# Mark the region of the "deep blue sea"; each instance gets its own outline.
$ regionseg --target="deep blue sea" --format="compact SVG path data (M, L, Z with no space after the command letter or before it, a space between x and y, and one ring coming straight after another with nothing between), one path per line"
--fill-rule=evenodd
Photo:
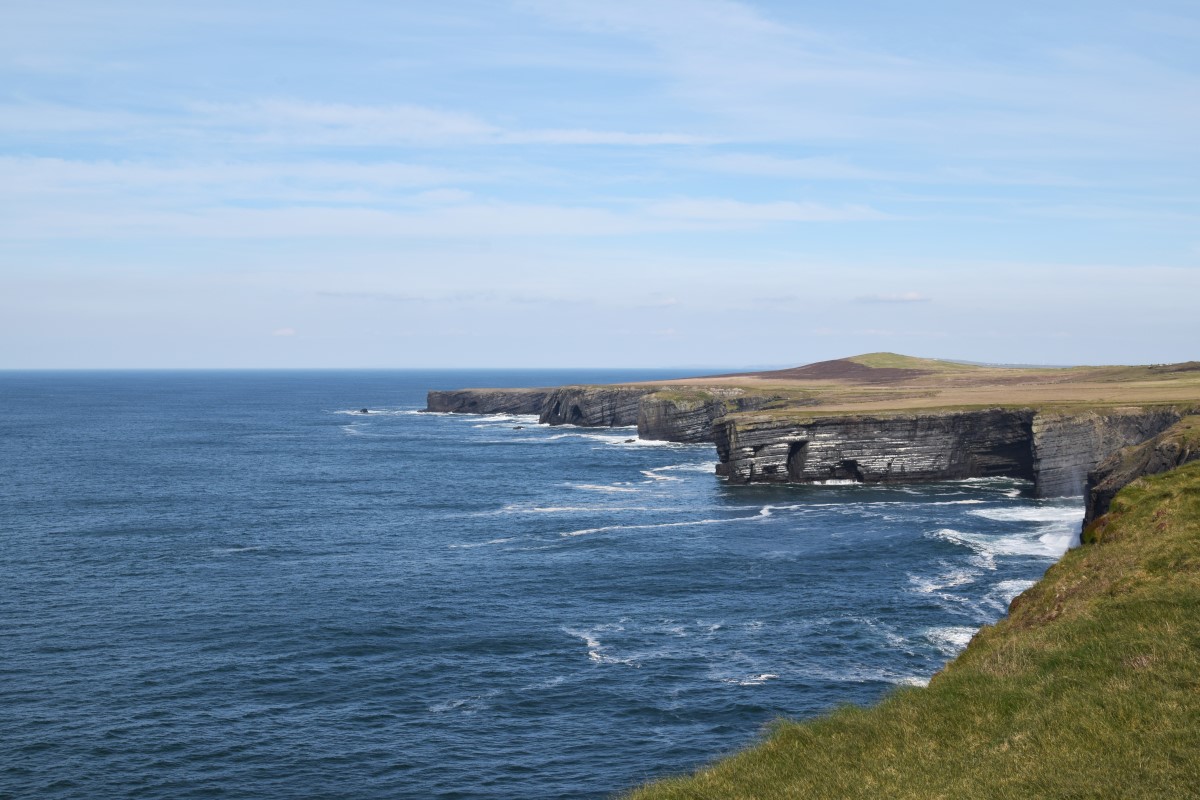
M897 686L922 684L1065 551L1083 516L1080 499L1036 501L1020 481L986 480L891 488L729 486L713 475L713 447L633 441L635 431L540 427L533 418L417 414L427 389L666 378L669 372L325 372L0 373L0 798L603 798L651 778L687 770L750 743L777 717L804 718L843 703L870 703Z

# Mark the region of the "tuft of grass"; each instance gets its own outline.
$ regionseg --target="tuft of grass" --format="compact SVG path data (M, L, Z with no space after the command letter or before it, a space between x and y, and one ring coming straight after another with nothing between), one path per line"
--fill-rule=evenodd
M780 722L759 745L686 776L653 783L631 793L628 800L823 798L1093 798L1200 798L1200 461L1170 472L1136 481L1118 495L1104 525L1090 528L1091 543L1067 553L1040 581L1012 602L1008 618L978 632L967 649L924 688L902 688L871 708L846 707L807 722Z

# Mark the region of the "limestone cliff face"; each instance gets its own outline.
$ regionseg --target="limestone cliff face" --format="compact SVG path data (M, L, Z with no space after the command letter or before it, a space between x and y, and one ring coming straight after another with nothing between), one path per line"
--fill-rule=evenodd
M482 414L540 414L552 390L546 389L467 389L451 391L430 391L427 395L427 412Z
M641 438L685 442L716 442L720 462L717 472L736 482L815 482L833 479L891 483L1002 476L1034 480L1038 496L1074 496L1084 493L1086 475L1105 458L1127 446L1144 442L1177 422L1185 412L1171 407L1131 408L1050 412L1027 409L996 409L954 412L934 411L905 414L855 414L803 417L768 410L776 398L728 387L679 389L652 386L571 386L552 389L430 391L427 410L485 414L502 413L538 414L541 423L604 427L636 425Z
M1033 480L1038 496L1073 496L1083 494L1085 475L1103 459L1124 446L1148 439L1180 419L1177 409L1129 409L1046 414L1029 409L923 413L908 415L854 415L818 417L800 423L785 416L734 415L717 421L714 430L720 461L718 472L737 482L812 482L834 479L889 483L960 479L971 477L1006 476Z
M541 422L552 425L569 424L590 427L632 426L638 423L640 403L642 397L656 390L651 387L607 387L573 386L552 390L547 396L539 412Z
M1084 493L1087 474L1108 456L1129 445L1143 442L1168 428L1181 418L1179 410L1166 408L1160 409L1125 408L1099 411L1087 411L1067 413L1041 413L1034 419L1032 444L1038 495L1043 496L1076 496Z
M950 413L875 416L857 415L818 417L800 423L770 416L747 415L719 420L714 428L720 462L718 472L737 482L813 482L837 479L889 483L955 479L1004 475L1033 479L1033 467L1029 444L1033 411L988 410Z
M1138 478L1168 471L1191 461L1200 460L1200 416L1187 416L1151 439L1125 448L1104 459L1095 469L1088 473L1084 527L1108 511L1115 496L1120 490Z
M762 409L775 399L765 395L749 395L742 389L712 389L701 392L660 391L642 396L637 419L638 433L641 438L689 443L714 442L713 425L716 420L734 412Z

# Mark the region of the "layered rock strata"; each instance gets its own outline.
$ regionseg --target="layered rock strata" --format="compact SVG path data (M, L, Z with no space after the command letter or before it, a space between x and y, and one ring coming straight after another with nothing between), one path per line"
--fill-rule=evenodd
M540 414L551 391L547 389L467 389L448 391L430 391L427 395L427 412L478 414Z
M1127 447L1107 457L1089 474L1087 480L1085 526L1108 512L1115 496L1123 488L1139 478L1168 471L1200 458L1200 416L1188 416L1147 441Z
M641 399L656 390L652 387L606 387L568 386L553 390L548 394L540 411L540 422L552 425L568 424L589 427L603 427L632 426L638 423Z
M428 392L426 411L437 412L491 414L496 413L538 414L540 423L554 425L572 424L587 427L637 426L640 438L688 443L713 442L712 426L715 420L733 412L761 409L775 401L773 396L746 393L743 389L730 388L682 392L651 386L567 386L554 389L509 390L472 389Z
M1181 418L1181 411L1171 408L1117 408L1066 413L1040 413L1034 418L1032 444L1038 490L1041 496L1076 496L1084 493L1088 472L1110 455L1127 446L1143 442L1168 428Z
M849 414L802 417L796 412L797 400L789 397L787 409L770 410L780 398L727 387L701 389L646 386L572 386L549 389L430 392L427 411L537 414L541 423L602 427L637 425L640 438L692 443L715 441L720 461L717 472L734 482L809 483L836 480L894 483L1002 476L1033 480L1038 496L1075 496L1083 493L1088 472L1117 450L1146 441L1178 421L1185 412L1173 407L1121 408L1064 412L1027 409L994 409L963 411L926 411L903 414Z
M1033 411L990 410L973 412L877 416L853 415L818 417L802 422L768 416L731 417L718 421L713 430L720 459L718 472L736 482L808 483L835 480L888 483L939 480L1000 475L1031 479L1035 476L1030 445Z
M1138 409L1045 414L1031 409L936 412L902 415L850 415L817 417L799 422L787 416L740 415L718 420L713 429L721 462L717 471L735 482L816 482L830 480L894 483L1000 476L1033 480L1038 496L1073 496L1083 494L1085 475L1110 453L1153 436L1181 418L1177 409Z
M714 389L701 392L697 391L685 392L666 390L645 395L641 399L637 421L638 431L640 438L688 443L714 442L713 423L731 413L763 409L775 402L777 398L767 395L748 394L742 389Z

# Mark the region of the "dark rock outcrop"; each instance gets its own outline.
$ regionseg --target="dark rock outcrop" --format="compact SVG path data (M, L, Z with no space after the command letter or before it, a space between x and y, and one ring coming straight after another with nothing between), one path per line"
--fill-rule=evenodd
M814 482L833 480L890 483L956 479L1000 475L1031 479L1035 476L1029 445L1033 411L988 410L984 411L898 415L850 415L817 417L801 422L778 417L750 415L720 419L714 427L720 462L717 471L735 482Z
M934 411L900 415L852 415L817 417L797 422L795 415L732 415L715 423L714 432L721 462L717 471L736 482L812 482L834 479L848 479L866 482L912 482L994 476L1033 479L1038 496L1075 496L1083 493L1085 475L1108 455L1125 446L1146 440L1178 420L1182 413L1171 408L1041 413L1032 409L949 412Z
M1145 441L1171 426L1181 418L1181 412L1172 408L1116 408L1112 409L1038 413L1034 421L1032 444L1038 493L1042 496L1075 496L1083 494L1088 472L1113 453L1127 446Z
M966 411L926 411L901 414L863 413L806 417L795 410L806 402L794 396L785 399L787 408L772 410L780 398L733 387L571 386L550 389L430 391L427 410L482 414L499 413L537 414L542 424L604 427L637 425L641 438L691 443L715 441L720 459L718 472L735 482L809 483L835 479L890 483L1004 476L1033 480L1038 496L1075 496L1083 493L1088 472L1119 449L1148 440L1177 422L1187 411L1172 407L1084 409L1078 410L990 409Z
M740 388L715 388L701 391L687 391L665 390L646 395L641 400L637 421L639 436L644 439L672 441L686 443L714 442L713 424L716 420L734 412L757 410L768 406L776 399L772 396L748 394Z
M1139 478L1168 471L1191 461L1200 460L1200 416L1188 416L1147 441L1124 448L1105 459L1087 475L1085 527L1108 511L1115 496L1120 490Z
M550 391L539 412L541 423L553 425L571 424L587 427L604 427L631 426L637 424L641 397L656 391L654 387L620 387L568 386Z
M449 391L430 391L427 395L427 412L483 414L540 414L547 398L553 390L545 389L466 389Z

